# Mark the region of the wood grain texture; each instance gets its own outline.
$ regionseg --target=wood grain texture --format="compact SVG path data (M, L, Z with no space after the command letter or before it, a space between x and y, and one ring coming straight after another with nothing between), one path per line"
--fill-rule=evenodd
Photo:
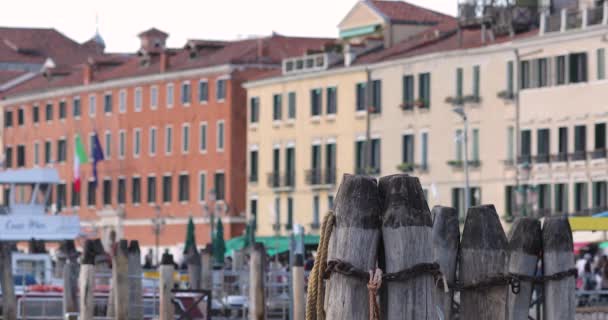
M361 270L370 270L375 268L380 235L380 219L381 205L379 191L376 181L373 177L345 174L336 196L335 205L335 227L330 237L328 253L328 261L339 259L349 263ZM327 283L325 300L326 319L342 319L361 320L368 319L369 313L367 281L334 273Z
M197 248L193 246L194 247L190 247L186 257L188 274L189 276L189 287L192 289L200 289L201 275L201 258Z
M84 245L82 263L80 268L79 283L79 313L80 311L79 320L93 320L94 311L94 307L95 267L94 263L97 252L93 240L86 240Z
M138 241L136 240L132 240L129 245L128 252L128 262L129 284L129 302L130 306L128 316L132 320L143 320L143 294L142 281L143 269L141 263L141 253Z
M556 273L566 271L574 267L573 241L570 225L567 218L561 217L553 217L545 219L542 232L543 250L544 257L543 266L545 275L552 275ZM569 277L558 281L549 281L544 284L545 301L545 320L571 320L575 319L575 309L576 305L575 296L575 277Z
M114 300L115 316L116 320L128 320L128 315L130 303L129 298L129 272L128 267L129 263L128 258L128 241L122 238L117 245L116 251L113 258L112 275L114 291Z
M212 275L213 269L212 248L211 244L207 244L205 248L200 252L201 262L201 286L203 290L213 290L213 281Z
M249 320L264 320L266 312L265 311L264 286L265 272L265 257L266 253L263 243L256 243L251 247L250 256L250 276L249 299Z
M497 213L493 205L486 205L469 208L466 219L461 244L461 257L460 278L465 285L478 282L490 276L505 273L507 268L507 239L502 227ZM505 319L508 285L483 289L467 290L461 292L461 319L489 320Z
M424 194L418 178L402 174L383 177L379 182L380 195L383 201L382 230L386 268L386 273L394 273L410 268L419 263L429 263L433 262L432 226L430 210L424 198ZM405 282L395 281L384 283L387 287L387 312L382 315L382 319L415 319L424 320L437 319L433 298L434 285L433 276L427 274L418 276Z
M516 219L511 229L509 237L509 266L508 270L510 273L534 276L537 268L538 260L542 247L542 234L540 222L537 219L526 217ZM507 320L515 320L526 319L529 313L533 287L531 282L522 281L520 284L520 290L518 294L514 294L511 290L508 291Z
M174 306L172 302L172 290L174 286L174 280L173 275L174 273L173 256L166 253L162 255L161 263L159 270L160 275L159 290L160 291L159 296L160 300L159 317L160 320L174 320L174 312L175 314Z
M306 302L305 293L305 279L303 257L301 254L296 254L294 258L294 262L292 268L292 282L293 309L293 320L305 320L305 306Z
M460 233L458 215L456 209L448 207L436 206L432 209L433 221L433 229L432 233L433 245L433 253L434 261L440 265L440 269L448 284L455 283L456 277L456 271L458 260L458 254L460 238ZM436 286L434 291L435 303L441 310L445 319L452 319L452 303L454 291L450 289L446 293L443 288Z
M3 319L12 320L17 320L17 302L15 294L13 277L12 262L12 243L8 242L2 242L0 245L0 266L2 294L3 315Z

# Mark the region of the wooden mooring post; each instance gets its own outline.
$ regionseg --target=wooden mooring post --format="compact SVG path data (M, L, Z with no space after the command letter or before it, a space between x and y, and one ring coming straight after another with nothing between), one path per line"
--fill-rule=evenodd
M130 306L128 314L129 319L134 320L143 320L143 294L142 290L143 270L141 263L141 254L139 244L137 240L132 240L129 245L128 252L128 262L129 284L129 302Z
M196 246L191 246L188 250L186 258L187 263L187 267L189 279L189 285L190 289L196 289L194 290L200 289L202 272L201 267L202 264L200 255Z
M528 217L523 217L516 220L511 229L509 237L509 263L508 272L514 274L528 276L534 276L538 265L538 260L542 247L542 238L540 222L536 219ZM530 303L532 295L533 285L530 281L519 281L519 291L515 294L512 289L508 291L507 320L516 320L527 319L530 311Z
M302 254L295 254L292 269L292 286L293 308L293 320L305 320L305 287L304 264L304 258Z
M207 244L204 249L202 249L200 254L201 264L201 289L206 290L213 291L213 265L212 248L212 244Z
M432 209L433 221L433 257L438 264L447 284L454 284L456 281L456 272L459 252L460 234L458 215L456 208L436 206ZM446 290L443 283L434 288L435 303L442 313L444 319L448 320L452 319L452 303L454 295L454 290L450 288Z
M95 278L94 280L95 272L95 258L96 254L95 245L93 240L86 240L83 251L83 257L81 263L79 282L79 292L80 296L79 303L79 309L80 311L79 320L93 320L94 312L94 296Z
M378 186L375 179L367 176L353 175L346 174L337 193L335 203L335 227L331 236L328 252L328 262L335 261L340 261L348 263L360 270L372 270L376 268L377 252L380 236L380 224L381 202ZM367 281L338 273L333 273L327 283L326 319L339 319L360 320L369 319L369 301L367 285Z
M469 208L465 222L461 244L461 254L460 279L465 286L475 284L497 275L504 275L507 269L507 239L502 227L497 212L492 204ZM486 288L477 288L461 291L461 319L490 320L505 319L508 284L503 285L493 285Z
M173 255L166 253L164 253L161 259L161 264L159 268L159 275L160 279L159 283L160 289L160 309L159 320L174 320L174 306L172 302L172 292L174 285L174 266Z
M379 184L380 192L384 202L384 212L382 216L382 231L386 268L386 273L397 273L421 263L433 263L432 246L432 226L431 215L418 178L404 174L382 177ZM408 280L396 280L385 283L387 287L387 312L382 315L382 319L414 319L425 320L436 319L436 312L433 300L433 289L434 283L433 276L429 274L419 274Z
M78 302L77 298L78 288L78 279L79 267L77 259L78 255L75 248L74 241L72 240L66 240L64 244L66 259L65 265L63 267L63 273L62 277L64 286L63 291L63 314L70 313L74 313L78 311Z
M264 245L261 243L255 243L250 248L250 267L249 300L249 320L264 320L266 315L265 308L265 296L264 292L265 272L265 258L266 254Z
M17 320L17 302L15 294L14 285L12 265L12 250L13 244L10 242L0 242L0 267L2 268L1 272L2 304L2 312L4 320Z
M129 293L128 246L128 241L122 238L118 243L113 257L112 276L112 280L114 296L115 320L127 320L130 304L129 297Z
M568 219L564 217L553 217L545 219L542 232L543 252L543 259L544 275L549 276L568 271L574 268L574 258L572 233ZM567 276L557 280L546 281L544 285L544 320L571 320L575 318L575 309L576 305L575 292L575 284L576 280L574 276Z

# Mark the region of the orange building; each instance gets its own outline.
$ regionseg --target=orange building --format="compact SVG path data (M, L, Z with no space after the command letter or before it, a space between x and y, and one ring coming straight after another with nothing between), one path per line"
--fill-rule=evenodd
M154 28L140 34L141 48L136 54L93 54L83 63L46 65L40 73L2 92L3 98L0 103L4 110L4 130L5 168L55 167L64 181L53 190L49 208L65 214L79 214L85 231L106 239L112 230L120 237L139 240L143 247L152 247L157 239L153 229L153 219L159 215L165 223L158 240L161 247L175 247L184 242L188 218L192 216L196 225L196 238L200 245L210 240L209 223L211 214L222 217L225 238L242 235L245 223L246 171L246 92L241 86L243 82L269 69L280 68L282 59L322 48L330 39L294 38L274 34L268 37L233 41L189 40L184 48L166 48L167 34ZM81 165L79 170L82 183L80 194L73 189L75 136L80 135L85 147L90 151L95 133L104 151L105 160L98 163L98 185L94 187L91 163Z

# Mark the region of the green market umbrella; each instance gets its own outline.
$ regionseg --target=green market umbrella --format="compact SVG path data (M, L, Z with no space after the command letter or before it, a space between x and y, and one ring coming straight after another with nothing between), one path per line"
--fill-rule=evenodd
M222 223L221 218L218 218L214 236L212 243L213 243L213 253L214 259L216 264L220 265L224 265L224 257L226 245L224 238L223 224Z
M599 244L599 248L604 249L608 248L608 242L603 242Z
M190 217L188 223L186 236L184 249L183 253L187 255L188 251L191 247L195 249L196 250L195 230L195 226L192 217Z

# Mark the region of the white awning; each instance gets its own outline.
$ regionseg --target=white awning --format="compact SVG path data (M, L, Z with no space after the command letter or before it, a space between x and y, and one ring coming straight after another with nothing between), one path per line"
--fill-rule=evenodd
M35 169L30 169L8 170L0 172L0 184L18 184L41 183L56 184L60 183L59 175L56 169L48 168L33 168Z
M55 241L74 239L80 234L80 221L78 216L44 215L20 215L10 214L0 216L0 241L26 241L32 239Z

